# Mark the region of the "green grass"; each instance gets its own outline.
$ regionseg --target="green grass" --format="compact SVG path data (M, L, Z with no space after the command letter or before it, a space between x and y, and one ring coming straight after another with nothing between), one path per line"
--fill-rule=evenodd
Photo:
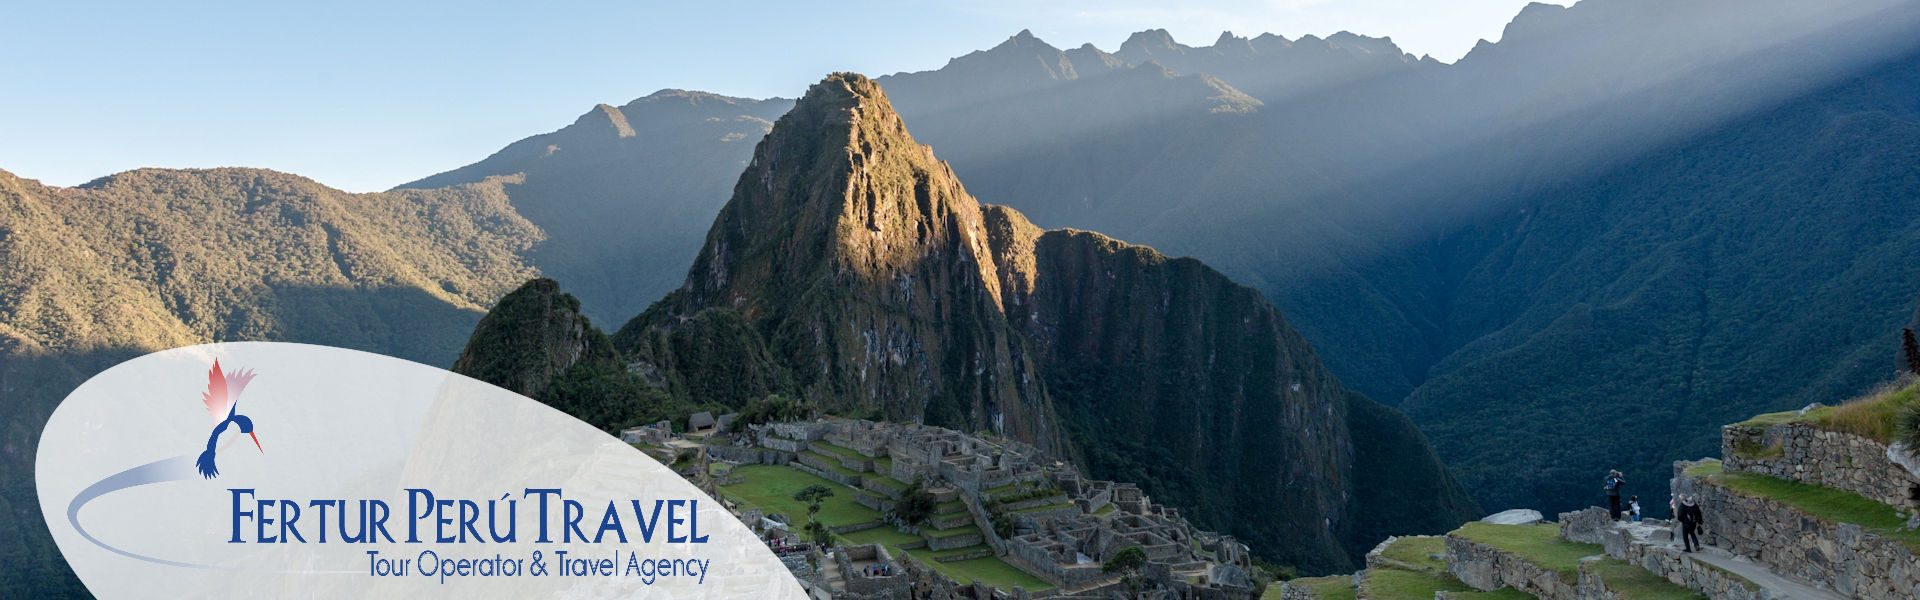
M1536 596L1511 588L1503 588L1498 590L1486 592L1479 591L1454 593L1449 597L1471 600L1536 600Z
M1448 575L1415 572L1398 569L1375 569L1368 574L1363 584L1368 598L1375 600L1431 600L1439 591L1456 592L1474 591L1471 587Z
M935 515L946 515L964 512L967 510L963 501L959 500L951 500L953 501L943 502L936 505L935 510Z
M1849 433L1875 440L1883 444L1891 443L1895 435L1898 414L1902 408L1920 402L1920 382L1907 381L1884 385L1864 395L1837 406L1820 407L1801 415L1797 410L1759 415L1738 424L1742 426L1759 427L1797 422L1805 423L1824 430Z
M1625 600L1704 600L1704 596L1690 589L1671 582L1637 566L1613 559L1607 559L1593 562L1590 568L1609 588Z
M764 465L743 465L733 471L745 480L739 484L720 487L721 495L730 500L771 513L783 513L797 525L805 521L806 505L791 498L794 493L810 485L824 485L835 492L835 496L824 502L818 519L829 526L843 526L879 520L881 516L877 511L853 502L854 489L786 466ZM918 541L922 538L883 526L837 536L852 544L877 543L887 546L894 557L911 556L923 564L959 582L979 581L1010 592L1015 585L1032 592L1053 589L1044 580L993 557L945 563L933 559L938 556L953 556L955 551L904 550L899 546ZM974 526L945 530L941 537L979 531Z
M1709 461L1689 468L1685 473L1689 476L1708 479L1740 494L1773 499L1826 522L1855 524L1866 530L1894 539L1916 552L1920 552L1920 530L1904 530L1905 519L1892 507L1847 491L1811 485L1750 473L1727 473L1719 461Z
M822 441L812 444L816 447L823 449L829 453L848 458L863 460L869 458L854 450Z
M1351 577L1346 575L1334 575L1322 577L1295 579L1291 583L1304 586L1314 591L1317 596L1323 600L1355 600L1357 596L1357 589L1353 586ZM1281 584L1277 582L1268 587L1266 593L1262 595L1262 600L1276 600L1279 596Z
M1480 522L1471 522L1450 534L1518 556L1545 569L1553 571L1565 582L1577 582L1580 559L1605 553L1600 545L1569 542L1560 538L1557 524L1545 523L1526 525L1499 525Z
M1444 538L1436 536L1400 537L1382 552L1382 557L1421 569L1436 572L1447 572L1447 566L1444 560L1445 547Z
M990 497L997 497L1006 493L1016 491L1019 487L1020 483L1013 483L985 490L983 494Z
M870 486L877 486L889 489L898 492L903 492L909 487L907 483L901 482L885 475L870 474L863 477L863 481Z
M728 499L768 512L786 515L796 527L805 523L807 505L792 498L793 494L810 485L825 485L836 494L824 502L817 518L826 525L834 527L880 520L881 516L879 512L854 502L855 491L843 485L789 467L772 465L745 465L734 469L733 473L743 478L743 483L719 487L721 494Z
M1034 513L1050 511L1062 509L1071 509L1076 507L1072 502L1062 502L1031 507L1014 511L1016 513Z
M883 474L891 474L892 470L893 459L889 457L874 458L876 471Z
M1112 513L1117 510L1116 505L1109 503L1096 510L1094 514L1098 516L1104 516Z
M949 562L942 562L932 559L936 552L920 549L906 552L920 563L956 581L964 583L979 581L1010 593L1015 585L1031 592L1049 590L1054 587L1038 577L1017 568L995 557Z
M851 544L863 544L876 543L889 547L896 555L900 546L913 543L922 540L919 536L898 531L889 525L839 535L840 538Z
M827 466L828 470L840 474L857 478L863 476L860 472L849 469L840 464L838 458L817 452L808 450L800 452L801 455L806 455L816 457L822 460Z
M924 551L929 558L934 559L940 559L969 554L984 550L991 554L991 548L983 544L972 546L935 551Z
M937 529L929 527L921 529L923 536L930 538L944 538L967 534L971 533L976 534L980 533L979 528L973 525L963 525L963 526L947 529Z

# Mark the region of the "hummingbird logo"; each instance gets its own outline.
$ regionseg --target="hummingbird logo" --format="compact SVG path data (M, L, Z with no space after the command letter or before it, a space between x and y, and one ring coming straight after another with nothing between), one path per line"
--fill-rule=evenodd
M230 425L237 428L238 432L249 436L259 451L264 452L254 431L254 425L251 419L237 412L237 406L242 392L256 374L251 370L223 372L216 358L209 374L208 390L202 396L203 403L214 425L208 437L205 449L198 457L194 464L200 475L209 480L220 474L215 463L218 442L221 435Z

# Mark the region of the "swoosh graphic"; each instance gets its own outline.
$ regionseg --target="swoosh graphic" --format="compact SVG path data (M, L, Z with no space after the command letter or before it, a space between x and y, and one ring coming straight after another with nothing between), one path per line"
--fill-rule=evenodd
M72 499L67 508L67 517L72 527L84 538L97 546L122 556L156 564L185 568L221 570L233 570L227 567L180 562L138 554L109 545L96 538L83 527L78 518L79 511L87 503L98 497L118 491L151 484L199 479L193 465L194 455L182 455L131 468L101 480L85 488Z

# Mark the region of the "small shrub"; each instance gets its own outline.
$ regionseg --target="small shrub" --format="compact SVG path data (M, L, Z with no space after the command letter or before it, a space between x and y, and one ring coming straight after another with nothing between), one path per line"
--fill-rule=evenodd
M1898 418L1897 429L1898 440L1904 443L1910 451L1920 449L1920 403L1909 403L1900 410Z

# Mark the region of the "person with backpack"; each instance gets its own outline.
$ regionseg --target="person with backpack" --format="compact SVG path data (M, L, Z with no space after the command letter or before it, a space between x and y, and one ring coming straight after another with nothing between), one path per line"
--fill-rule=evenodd
M1689 553L1702 548L1697 535L1701 530L1704 523L1703 512L1692 495L1683 495L1680 500L1680 505L1678 517L1682 527L1683 551Z
M1626 481L1622 473L1617 470L1610 470L1603 488L1608 497L1610 518L1614 521L1619 521L1623 512L1621 498L1621 493Z

